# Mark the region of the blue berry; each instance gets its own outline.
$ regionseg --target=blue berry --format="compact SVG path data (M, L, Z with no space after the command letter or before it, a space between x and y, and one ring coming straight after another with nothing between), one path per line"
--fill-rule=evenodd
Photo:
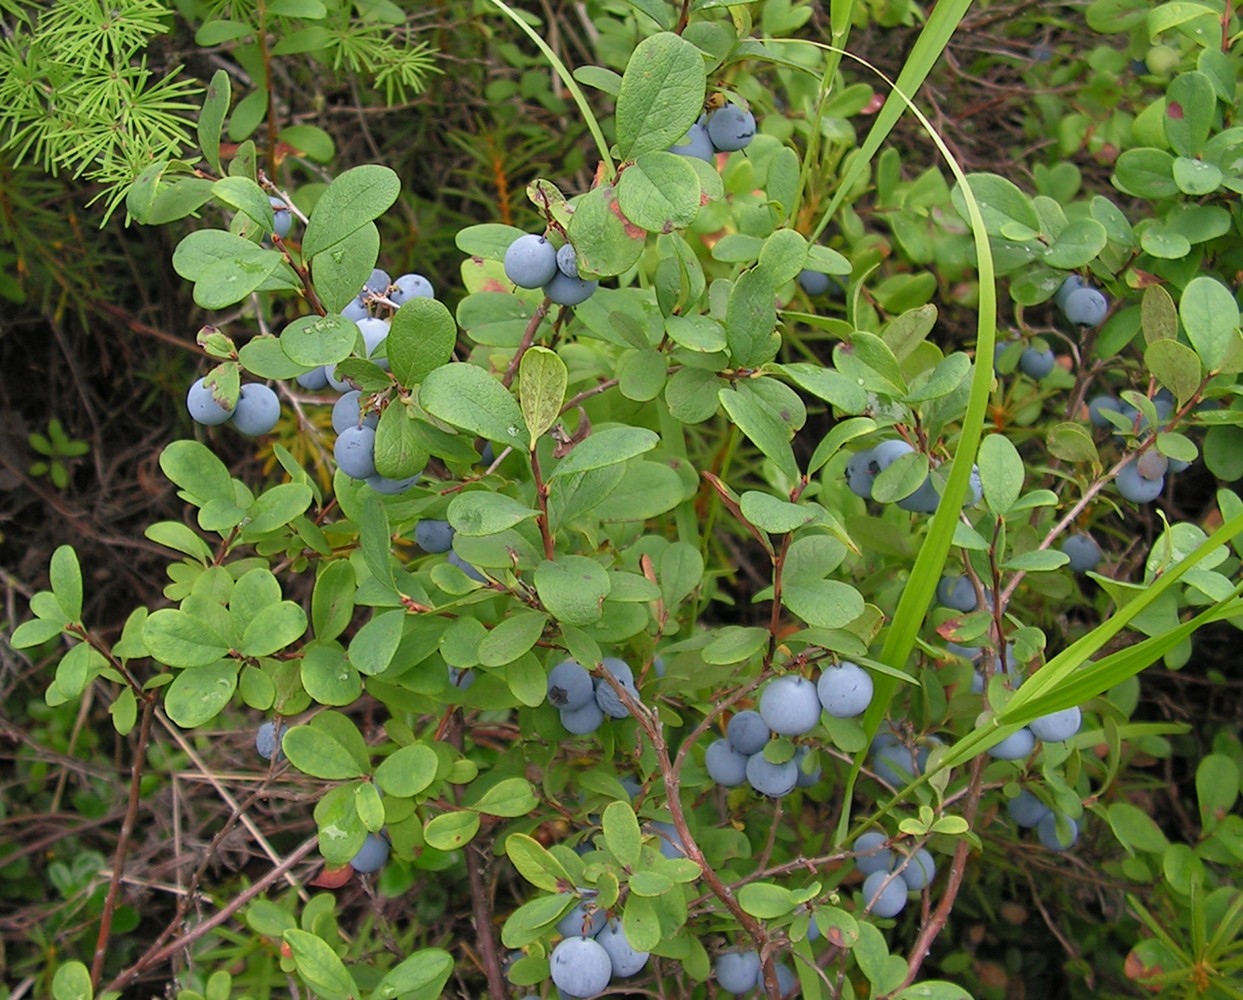
M995 759L1010 761L1021 760L1030 755L1034 748L1035 738L1030 729L1026 728L1020 728L987 750L988 755Z
M943 577L938 585L936 593L938 600L944 605L952 609L965 613L974 611L978 602L977 595L970 578L964 575Z
M636 975L647 963L650 953L636 951L626 939L621 922L612 918L594 939L604 948L609 957L613 976L620 978L626 978Z
M274 233L282 239L287 237L292 227L293 215L283 198L270 196L269 201L274 211Z
M1019 367L1022 372L1037 381L1044 379L1052 372L1056 364L1055 354L1050 348L1042 351L1032 347L1028 347L1022 353L1019 360Z
M339 434L334 447L334 456L337 466L346 475L357 480L365 480L376 474L374 453L376 432L371 427L348 427Z
M1150 503L1160 495L1164 488L1164 475L1154 479L1148 479L1143 476L1137 463L1133 459L1119 471L1116 481L1119 492L1123 498L1138 504Z
M328 385L327 373L322 365L296 377L296 381L299 386L310 391L317 391L325 389Z
M878 872L891 872L894 865L893 853L884 846L888 840L885 835L877 831L869 831L860 835L854 842L851 849L855 855L855 865L859 872L866 876Z
M876 473L874 469L874 449L865 449L854 454L846 464L846 478L848 487L853 494L869 501L872 497L872 489Z
M936 874L936 866L932 855L924 848L919 848L914 853L901 871L900 876L909 891L921 891L932 882Z
M412 476L401 479L393 479L379 475L368 477L365 481L370 488L381 495L398 495L406 492L420 481L422 473L417 473Z
M387 861L391 850L390 843L385 837L372 833L368 833L363 844L355 856L349 863L357 871L361 873L372 873L379 870Z
M747 756L761 751L771 737L769 727L758 712L748 709L736 713L730 720L727 726L727 738L736 751Z
M414 273L408 273L400 276L393 282L393 288L390 292L388 298L394 305L399 306L415 298L434 298L434 290L427 278L420 274Z
M418 522L415 528L415 541L425 552L434 554L448 552L451 548L455 531L446 520L425 519Z
M374 268L364 285L364 291L376 295L382 296L386 294L391 283L390 275L382 269Z
M593 294L598 285L598 281L567 277L558 269L554 276L544 287L544 292L553 303L564 306L575 306L583 302Z
M1114 397L1107 395L1098 395L1089 402L1089 418L1093 426L1104 428L1113 428L1113 424L1103 415L1107 410L1118 413L1122 412L1122 403Z
M584 893L585 897L557 922L556 929L564 937L594 937L603 929L607 921L607 913L595 904L594 899L596 893L590 890Z
M1062 552L1069 558L1069 567L1073 572L1084 573L1095 570L1102 560L1102 551L1091 535L1084 533L1075 533L1064 539L1060 547Z
M1107 317L1109 306L1108 301L1104 294L1095 288L1082 287L1069 294L1063 307L1063 311L1068 321L1079 326L1090 327L1099 326Z
M509 280L519 287L531 289L539 288L549 283L557 273L557 250L544 236L537 234L527 234L514 240L507 250L504 259L504 269Z
M560 709L560 718L563 726L571 733L577 735L588 735L596 731L604 721L605 715L594 699L577 709Z
M816 686L800 675L788 674L772 680L761 695L759 709L761 717L772 731L785 736L796 736L809 733L820 720L821 705Z
M350 428L355 428L361 425L374 429L378 426L379 414L370 410L364 418L360 407L362 396L361 390L351 390L340 396L333 405L331 420L334 431L339 434Z
M448 553L447 562L456 566L471 579L481 583L487 583L487 578L472 565L458 555L454 550Z
M747 770L748 756L740 753L723 737L709 745L705 754L705 768L710 778L718 784L725 787L735 787L747 780Z
M719 152L730 152L743 149L751 143L756 131L756 124L754 116L751 112L732 103L728 103L710 114L707 119L706 130L713 147Z
M1046 849L1055 852L1063 852L1073 847L1078 838L1078 825L1073 819L1050 811L1036 825L1037 838ZM1061 827L1059 831L1059 820Z
M696 123L692 125L684 138L668 150L674 154L693 157L711 163L715 154L715 150L706 130L701 124Z
M1070 739L1078 732L1082 724L1082 714L1078 706L1040 716L1029 723L1028 727L1036 738L1044 742L1060 742Z
M547 681L547 696L549 704L560 709L574 711L594 701L594 690L592 678L589 672L575 660L569 659L559 663L550 670Z
M856 664L844 661L838 665L827 667L821 674L817 684L818 698L825 711L837 718L851 718L863 714L871 703L873 692L873 683L870 675Z
M566 938L558 944L551 955L551 978L556 986L572 997L579 998L592 997L606 988L612 973L612 967L608 952L594 939L582 936Z
M1007 801L1007 811L1014 823L1020 828L1034 828L1051 811L1047 805L1034 795L1026 790L1022 790L1016 797Z
M872 915L881 918L891 918L896 916L905 908L907 901L907 885L901 877L895 877L890 880L890 874L882 871L871 873L865 880L862 891L865 902L870 908Z
M718 985L723 991L736 996L743 995L756 987L761 978L761 963L758 953L753 950L721 953L717 958L715 965L715 972Z
M1065 310L1066 302L1069 296L1078 289L1088 287L1083 279L1078 274L1072 274L1067 276L1054 296L1054 301L1059 309Z
M572 244L567 242L556 251L556 265L561 274L569 278L576 279L580 278L577 263L576 252Z
M608 682L601 678L595 683L595 700L604 713L613 718L623 718L629 715L629 709L625 706L616 692ZM633 672L627 663L615 657L607 657L602 660L602 665L635 700L639 701L639 695L634 683Z
M798 283L804 292L810 297L818 297L826 294L830 289L832 282L829 275L816 271L804 269L797 276Z
M205 383L206 376L195 381L190 387L187 394L187 409L194 422L207 426L213 426L225 423L231 418L236 408L228 408L219 403Z
M779 764L770 763L761 752L748 757L746 768L746 780L757 793L776 798L786 795L797 786L798 768L792 759Z
M249 436L259 436L272 432L280 418L280 402L275 392L264 383L249 383L241 386L238 403L230 420L238 431Z
M272 721L264 721L257 730L255 740L255 748L260 757L266 760L272 760L274 754L279 762L284 756L283 751L280 747L278 736L275 725Z

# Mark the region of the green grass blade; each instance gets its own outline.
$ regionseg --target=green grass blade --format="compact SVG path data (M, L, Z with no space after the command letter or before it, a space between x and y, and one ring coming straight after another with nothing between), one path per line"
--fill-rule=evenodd
M907 95L915 95L938 60L971 4L971 0L941 0L934 8L903 66L890 94L836 192L811 238L815 243L863 172L867 168L905 109L912 107ZM849 16L846 10L841 16Z
M558 56L538 33L515 11L501 0L488 0L528 36L548 61L572 95L595 142L602 162L609 177L615 173L615 167L609 151L609 146L604 137L601 128L585 95L570 71Z

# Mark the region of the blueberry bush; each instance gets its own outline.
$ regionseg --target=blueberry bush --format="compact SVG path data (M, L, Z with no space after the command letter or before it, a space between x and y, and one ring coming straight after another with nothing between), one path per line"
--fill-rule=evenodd
M6 155L94 178L106 212L168 238L171 265L192 296L199 366L175 391L186 435L159 443L157 466L185 514L145 525L145 538L167 555L162 598L128 610L121 627L89 620L92 568L64 543L7 638L33 692L29 726L91 728L61 756L78 769L121 774L122 797L85 818L114 830L108 854L0 841L11 903L55 890L68 904L5 951L16 995L359 998L709 996L937 998L1008 995L1243 996L1243 834L1238 684L1204 658L1243 625L1240 422L1243 129L1235 125L1240 24L1229 4L1107 0L1045 12L950 0L931 5L722 0L448 4L427 24L413 5L299 0L102 6L75 1L47 10L0 2L13 27L2 54L50 85L47 107L81 124L118 65L147 87L143 53L159 33L191 25L203 88L174 73L137 109L180 116L162 132L140 119L141 149L102 133L90 157L62 155L31 104L0 113ZM411 231L400 174L379 155L346 156L294 90L310 69L368 82L385 108L454 83L445 20L506 68L483 93L558 116L565 142L507 196L432 234ZM1032 88L1021 127L1048 139L1009 168L965 153L940 109L968 81ZM153 812L201 807L166 795L172 777L192 765L223 803L204 841L136 874L128 857ZM63 72L94 12L127 29L75 92ZM5 830L39 805L48 762L18 752ZM1183 677L1213 714L1152 710L1166 677ZM993 13L1005 26L1000 50L971 54ZM263 849L250 865L226 863L242 833Z

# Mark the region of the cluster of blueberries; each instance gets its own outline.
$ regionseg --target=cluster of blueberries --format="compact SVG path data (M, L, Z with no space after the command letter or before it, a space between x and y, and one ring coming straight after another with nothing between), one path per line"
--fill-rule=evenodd
M820 721L822 710L837 718L852 718L862 714L872 701L873 683L868 673L854 663L844 662L825 668L815 684L799 674L786 674L771 681L760 696L759 711L747 709L733 715L726 728L726 736L712 742L705 752L705 769L712 780L725 787L736 787L746 782L758 793L775 798L789 794L796 787L810 787L820 779L820 768L810 773L803 769L803 760L809 752L808 746L799 746L789 758L778 763L768 758L764 752L773 732L782 737L796 737L810 733Z
M748 110L732 103L727 103L721 107L701 116L682 139L668 150L676 154L695 158L711 163L717 153L728 153L745 149L752 141L756 132L756 122L753 114Z
M404 492L419 480L419 474L398 481L379 475L375 466L375 431L379 418L378 411L365 409L363 394L347 381L337 377L335 365L325 365L297 377L297 383L306 390L319 391L330 387L341 394L333 406L332 423L337 436L333 451L337 466L349 477L365 481L378 492L391 495ZM373 309L392 311L413 298L434 298L433 287L423 275L409 273L392 280L387 272L376 267L358 295L342 311L342 315L355 322L363 339L366 359L385 369L388 365L383 345L389 333L390 319L371 314ZM198 423L210 426L230 422L241 432L255 437L272 431L280 418L280 406L276 393L264 383L249 383L242 386L236 406L230 410L218 401L203 377L190 386L186 403L191 417Z
M588 299L598 287L598 281L581 278L575 248L567 242L558 247L543 234L526 234L515 239L506 250L504 257L505 274L514 285L526 289L542 289L549 300L561 306L576 306Z
M862 895L871 913L880 918L894 918L905 908L909 893L922 891L933 881L937 870L933 857L927 849L921 847L906 855L890 850L885 834L870 830L859 836L853 844L856 868L864 878Z
M1151 449L1133 458L1117 473L1116 482L1119 493L1126 499L1138 504L1150 503L1163 493L1166 473L1179 473L1187 469L1191 463L1167 457ZM1102 394L1089 401L1089 418L1095 427L1112 428L1116 434L1132 428L1139 434L1148 431L1148 420L1136 407L1111 395ZM1174 413L1175 404L1171 393L1161 388L1151 400L1158 419L1158 430L1162 429Z
M563 995L573 998L588 998L602 992L611 980L633 977L645 967L650 953L635 950L626 939L620 920L611 917L593 903L594 890L590 893L557 923L557 929L564 937L553 950L550 962L552 980Z
M899 439L889 439L875 446L855 453L846 464L846 478L849 489L856 495L866 500L873 499L873 485L876 477L901 457L913 453L915 449L906 441ZM935 513L939 505L940 496L930 473L919 488L909 495L896 501L898 508L915 513ZM970 477L968 506L973 505L980 500L983 494L978 468L974 466Z
M576 660L568 659L554 666L547 676L547 701L559 710L561 722L567 731L575 735L587 735L596 731L607 718L623 718L630 714L613 687L602 678L593 678L590 672ZM604 657L600 664L637 703L640 699L632 669L625 661L615 657ZM659 659L654 665L660 674L661 666Z

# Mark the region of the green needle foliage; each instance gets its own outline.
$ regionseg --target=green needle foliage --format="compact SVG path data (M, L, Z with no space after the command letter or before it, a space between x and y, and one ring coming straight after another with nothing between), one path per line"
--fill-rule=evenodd
M117 208L134 176L152 159L178 154L191 137L197 85L174 69L164 74L150 68L142 53L153 37L168 32L169 7L157 0L128 0L117 5L94 0L69 0L51 5L26 5L12 11L16 23L0 44L0 146L20 162L30 160L53 174L67 173L99 187L91 201L104 201L106 218Z

